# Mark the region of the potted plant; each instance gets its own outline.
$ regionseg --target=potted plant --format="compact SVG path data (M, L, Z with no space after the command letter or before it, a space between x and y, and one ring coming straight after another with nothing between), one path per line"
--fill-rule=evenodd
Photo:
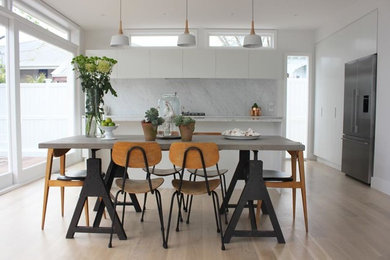
M182 141L192 141L192 137L195 127L195 121L193 118L180 115L174 118L174 121L175 125L179 127L180 132Z
M90 57L82 55L73 58L71 64L74 65L73 71L74 70L78 72L78 77L81 81L82 91L86 94L85 105L85 117L86 121L85 126L85 132L86 136L95 136L97 123L102 121L103 108L102 107L104 103L103 96L109 92L113 95L117 96L116 92L112 87L110 81L110 76L113 67L117 62L116 60L106 57L98 57L94 56Z
M162 124L164 123L164 119L161 117L159 117L159 113L157 109L155 108L151 108L145 112L145 119L141 122L145 138L145 141L155 141L157 133L157 127Z

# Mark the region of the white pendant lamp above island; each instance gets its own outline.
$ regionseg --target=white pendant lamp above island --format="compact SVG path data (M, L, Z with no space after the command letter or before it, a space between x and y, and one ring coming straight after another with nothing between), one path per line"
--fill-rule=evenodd
M121 17L122 13L121 14L122 6L122 0L120 0L120 15L119 30L118 34L111 37L110 47L129 46L130 43L129 38L129 37L123 34L122 25L122 21Z
M260 36L255 33L254 26L254 0L252 0L252 14L251 29L250 34L245 36L244 40L243 47L248 48L257 48L262 47L262 41Z
M189 33L188 24L188 0L186 0L186 15L185 26L185 30L183 34L179 35L178 39L177 46L182 47L188 47L195 46L196 44L196 40L195 36Z

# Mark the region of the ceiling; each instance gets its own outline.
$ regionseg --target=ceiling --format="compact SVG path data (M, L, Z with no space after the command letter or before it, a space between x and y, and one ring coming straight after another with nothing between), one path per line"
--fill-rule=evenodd
M274 29L315 29L349 12L350 9L374 0L255 0L255 28ZM184 26L185 0L122 0L122 17L124 29L151 28L180 28ZM250 24L251 6L251 0L189 0L189 18L190 28L248 28ZM79 25L85 30L106 29L117 29L119 17L119 0L43 0L48 4Z

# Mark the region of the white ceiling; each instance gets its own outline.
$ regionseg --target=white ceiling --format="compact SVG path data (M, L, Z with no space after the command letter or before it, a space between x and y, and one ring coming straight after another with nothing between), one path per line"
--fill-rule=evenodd
M255 0L255 28L274 29L315 29L345 14L350 10L373 0ZM122 17L124 28L182 28L184 23L185 0L122 0ZM248 28L250 24L251 0L189 0L189 19L190 27L199 28ZM117 29L119 17L119 0L43 0L48 4L79 25L85 30L102 29Z

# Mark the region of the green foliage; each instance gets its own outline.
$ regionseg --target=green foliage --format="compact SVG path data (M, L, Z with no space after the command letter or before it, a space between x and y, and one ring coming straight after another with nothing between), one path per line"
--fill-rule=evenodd
M29 83L45 83L45 81L46 77L44 73L40 73L39 76L34 77L30 75L27 75L26 78L26 82Z
M6 83L6 75L5 66L4 64L0 64L0 83Z
M195 123L195 120L193 118L180 115L179 116L175 116L173 120L176 126L184 125L188 125L192 123Z
M113 67L117 62L116 60L106 57L100 57L92 56L90 57L82 55L78 56L73 58L71 64L74 65L74 70L78 72L78 77L81 81L82 90L86 95L86 114L89 115L96 116L100 123L100 118L103 111L100 105L104 104L103 96L109 92L116 97L117 95L116 91L112 87L110 81L110 76Z
M258 108L257 102L256 104L255 102L252 106L252 108Z
M152 107L153 108L151 108L145 112L145 122L150 123L155 126L162 125L164 123L164 119L160 117L159 118L159 113L157 109Z

